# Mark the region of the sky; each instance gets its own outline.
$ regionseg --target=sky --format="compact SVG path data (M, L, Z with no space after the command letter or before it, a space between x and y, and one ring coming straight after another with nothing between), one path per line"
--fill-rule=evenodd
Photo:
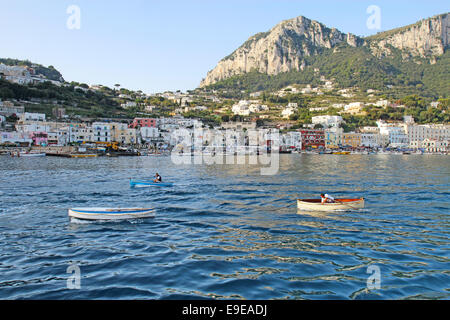
M419 20L450 11L450 1L446 0L378 0L308 0L94 0L0 0L0 58L26 59L47 66L52 65L62 73L66 81L75 81L90 84L100 84L112 87L117 83L126 88L150 93L194 89L219 60L231 53L255 33L267 31L281 21L302 15L344 32L364 36L414 23ZM380 10L380 29L369 28L367 22L374 12L367 12L368 6L376 5ZM79 15L67 9L74 5L79 9Z

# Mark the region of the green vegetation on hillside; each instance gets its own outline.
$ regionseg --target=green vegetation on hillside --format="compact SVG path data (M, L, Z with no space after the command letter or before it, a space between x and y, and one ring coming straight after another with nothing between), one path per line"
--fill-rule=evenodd
M76 114L80 114L100 117L103 116L112 116L120 111L120 107L113 97L102 92L89 90L83 90L79 88L75 89L75 85L63 86L58 86L54 85L50 82L46 82L33 85L21 85L9 82L4 80L0 80L0 99L5 100L13 99L20 100L36 101L42 103L35 106L30 106L30 111L39 111L50 115L55 104L62 107L66 107L70 110L73 110Z
M254 71L241 75L234 76L211 85L207 88L228 91L224 96L239 98L247 93L266 90L271 91L277 90L292 84L310 84L314 86L321 84L319 80L321 75L333 80L338 88L355 87L363 89L376 89L388 93L394 93L403 92L407 94L417 94L434 98L447 98L450 93L450 79L449 75L450 63L450 52L446 52L441 56L436 58L436 63L432 64L424 59L418 59L406 61L402 59L402 54L400 50L391 48L392 55L381 59L376 57L365 47L352 47L346 44L339 44L336 48L323 50L320 54L306 58L307 68L303 71L292 71L272 76ZM320 72L314 72L316 68Z

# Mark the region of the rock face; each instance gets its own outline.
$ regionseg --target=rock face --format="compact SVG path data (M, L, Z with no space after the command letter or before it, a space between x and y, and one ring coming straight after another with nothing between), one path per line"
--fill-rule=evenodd
M362 40L354 35L342 33L334 28L331 29L316 21L310 20L301 16L290 20L283 21L277 25L268 32L256 34L250 38L239 48L230 55L219 62L215 69L209 72L207 76L202 82L200 86L205 86L235 75L246 73L255 70L259 72L272 75L293 70L302 70L305 65L303 57L316 54L323 48L333 48L337 43L346 42L353 47L361 44Z
M283 21L267 32L254 35L230 55L220 61L216 67L208 73L205 79L201 82L200 87L206 86L233 76L247 73L253 70L266 74L273 75L294 70L299 72L305 68L305 57L318 54L325 48L332 48L341 43L345 43L354 47L368 45L372 53L378 57L390 55L392 47L402 50L404 57L411 56L430 57L442 55L449 46L449 14L442 14L409 26L381 33L364 39L351 34L345 34L334 28L328 28L320 23L301 16L290 20Z
M420 57L424 58L442 55L449 46L450 31L449 14L444 14L420 21L412 25L382 33L367 39L371 42L370 47L373 54L379 57L383 55L389 55L390 51L389 46L402 50L404 58L409 57Z

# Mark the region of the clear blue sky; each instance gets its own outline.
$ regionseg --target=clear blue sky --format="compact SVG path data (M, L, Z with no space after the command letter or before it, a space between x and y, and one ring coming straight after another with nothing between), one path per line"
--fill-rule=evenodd
M449 11L450 1L446 0L413 1L401 0L341 0L308 0L114 0L39 0L0 0L0 57L26 59L48 66L52 65L62 72L66 80L112 86L118 82L124 87L149 93L167 90L183 90L195 88L206 74L219 60L233 51L253 34L268 30L280 21L302 15L343 31L362 36L373 34L378 30L369 30L365 24L369 16L365 11L369 5L378 5L381 10L381 31L413 23L421 19ZM81 29L69 30L65 24L70 15L65 12L70 5L78 5L81 11Z

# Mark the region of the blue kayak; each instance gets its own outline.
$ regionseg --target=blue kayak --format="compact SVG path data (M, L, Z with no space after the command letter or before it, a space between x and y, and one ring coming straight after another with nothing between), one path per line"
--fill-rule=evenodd
M167 183L161 182L157 183L152 181L138 180L132 180L134 179L130 180L130 187L154 187L152 186L159 187L172 187L173 185L173 183Z

